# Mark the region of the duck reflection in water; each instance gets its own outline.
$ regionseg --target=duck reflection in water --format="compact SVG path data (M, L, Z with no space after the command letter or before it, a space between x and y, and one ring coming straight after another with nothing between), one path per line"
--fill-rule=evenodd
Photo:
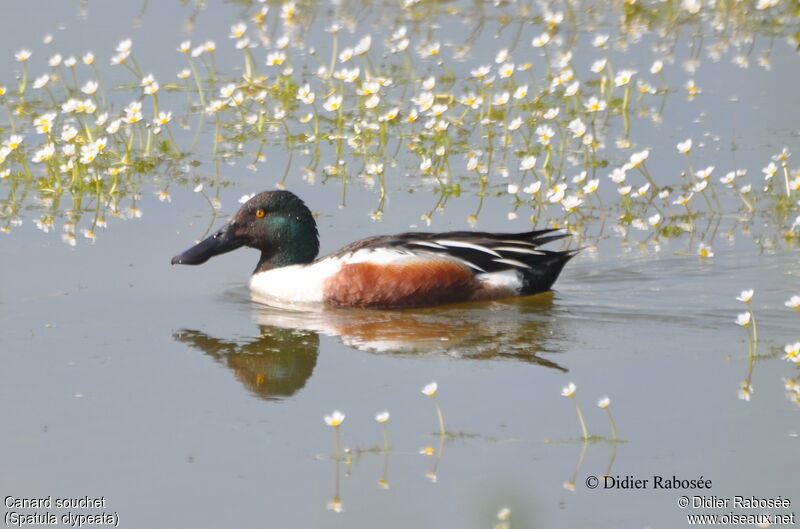
M553 292L531 297L493 302L472 303L411 310L326 309L313 311L281 308L253 302L253 317L261 331L254 338L238 340L216 338L197 330L184 329L174 333L174 338L203 351L233 372L235 377L253 394L268 401L291 396L304 387L313 372L319 351L320 335L336 337L344 344L355 349L376 354L415 355L426 354L475 359L507 359L536 364L564 372L568 371L556 362L540 355L557 354L560 333L553 309Z

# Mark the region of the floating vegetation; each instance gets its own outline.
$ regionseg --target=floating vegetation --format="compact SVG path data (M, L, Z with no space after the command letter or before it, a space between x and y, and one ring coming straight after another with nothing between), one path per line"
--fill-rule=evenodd
M748 358L757 355L758 336L755 315L750 304L754 293L753 289L742 291L736 299L748 305L748 311L743 313L738 314L735 322L746 330L748 338Z
M752 382L755 366L758 361L766 359L781 358L796 366L800 365L800 342L789 343L782 347L772 347L770 352L762 355L758 353L758 347L759 341L755 315L751 304L754 294L754 289L748 289L742 291L735 299L746 304L749 310L737 315L735 322L746 330L748 342L748 364L746 377L739 385L737 393L739 399L748 402L752 399L754 390ZM794 383L796 379L783 378L783 382L787 392L787 397L794 402L799 403ZM799 301L798 296L794 296L783 304L790 309L796 309Z
M435 406L439 428L439 434L441 437L445 437L447 432L446 432L443 414L440 407L436 396L438 389L438 384L435 382L431 382L422 388L421 392L432 399Z
M582 434L582 438L584 442L589 440L590 438L581 409L578 403L575 399L576 389L576 385L571 382L563 388L562 387L561 395L572 399L575 405L576 411L581 428Z
M611 430L611 442L617 442L618 438L616 423L613 418L610 408L611 401L609 397L603 397L598 400L597 405L600 408L606 410Z
M614 232L626 241L633 230L645 233L644 243L696 231L699 219L734 214L744 229L758 213L768 220L775 236L793 244L800 240L800 216L794 219L800 196L800 170L789 167L790 151L783 147L762 169L732 166L720 177L697 150L703 142L689 137L677 144L677 153L665 145L637 147L637 130L660 125L670 99L696 100L704 95L695 78L705 54L713 62L727 59L740 68L771 68L775 42L783 36L790 47L798 47L798 13L789 2L643 2L608 5L589 1L566 1L543 7L522 1L442 4L407 0L401 6L344 1L331 8L314 2L246 3L240 21L232 21L226 42L185 40L158 57L137 58L133 41L125 38L111 51L67 54L49 34L43 40L49 51L18 49L16 79L0 80L0 103L5 108L0 151L0 228L8 233L30 215L38 228L50 232L60 218L64 241L74 246L78 234L93 242L109 217L139 218L142 192L169 203L172 188L206 186L212 217L221 206L219 188L229 184L221 175L220 163L241 160L254 170L265 163L270 149L288 153L286 166L275 185L285 185L290 175L307 180L354 181L377 189L377 205L369 215L380 220L389 191L398 188L435 190L435 201L419 213L425 223L452 198L467 193L480 197L478 208L466 220L476 224L485 195L507 195L511 219L524 212L534 223L562 227L592 236L603 236L606 223L590 221L613 219ZM646 38L653 52L644 64L624 53ZM174 64L174 78L156 78L148 65ZM675 155L685 157L686 171L663 171ZM687 57L675 50L686 31L692 35ZM705 258L713 256L710 240L700 240L696 251ZM226 67L216 58L224 50Z
M503 507L496 513L496 518L497 522L493 525L494 529L510 529L511 525L511 516L512 512L509 507Z

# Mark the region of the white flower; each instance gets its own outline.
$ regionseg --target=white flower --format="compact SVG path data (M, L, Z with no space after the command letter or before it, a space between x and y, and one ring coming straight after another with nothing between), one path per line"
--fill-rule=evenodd
M630 168L635 168L642 164L649 156L649 150L646 149L632 154L629 161Z
M736 322L739 326L745 327L749 326L751 320L751 316L750 312L745 312L737 315Z
M785 306L789 308L796 309L800 309L800 296L794 295L796 296L792 296L789 300L785 302Z
M81 89L82 93L89 95L93 95L97 91L98 87L98 81L90 80L85 83Z
M498 71L501 78L510 78L513 74L516 66L512 63L505 63L500 66Z
M507 61L509 57L509 53L507 48L503 48L496 54L495 61L498 64L503 63Z
M598 400L597 405L599 408L603 409L607 409L610 405L610 398L606 396Z
M615 77L615 86L620 87L628 84L633 76L636 72L632 70L620 70Z
M421 392L425 395L431 397L435 396L438 389L438 384L435 382L431 382L422 388Z
M595 96L591 96L587 102L584 105L588 112L601 112L605 110L607 105L606 100L600 100Z
M598 73L600 72L606 67L607 63L607 59L604 58L594 61L590 68L593 73Z
M266 65L271 66L276 66L281 65L285 62L286 54L280 51L276 51L268 54L266 62Z
M567 397L574 397L574 396L576 392L576 386L574 383L570 382L568 385L562 388L561 395Z
M551 138L554 136L555 132L552 127L547 125L543 125L536 128L536 133L538 137L537 141L544 145L549 145Z
M679 152L679 153L684 154L688 153L691 150L692 146L692 139L690 138L682 142L679 142L676 147Z
M69 142L73 140L78 134L78 130L74 127L70 125L65 125L62 130L61 137L62 141Z
M36 89L40 89L46 86L49 81L50 81L50 77L49 74L45 74L35 79L33 86Z
M3 143L8 149L9 153L17 148L24 141L24 137L19 135L13 134Z
M172 112L170 111L166 112L162 111L159 111L159 113L155 120L155 123L159 125L165 125L171 120L172 116Z
M375 419L378 423L383 424L387 422L388 421L390 417L390 413L387 411L382 411L384 412L380 412L375 415Z
M538 193L541 187L541 181L535 181L523 189L524 192L532 195Z
M231 30L229 38L236 39L240 39L244 34L246 32L247 26L245 22L239 22L231 26Z
M568 128L575 138L583 137L587 130L586 125L582 122L580 118L575 118L568 124Z
M574 195L568 195L561 203L561 204L565 211L570 212L574 211L575 209L583 203L583 200L578 197Z
M39 163L50 160L55 152L55 145L52 143L47 143L42 147L38 150L37 150L31 160L35 163Z
M341 425L345 418L345 414L338 410L336 410L329 415L324 415L324 421L330 426L337 427Z
M746 380L741 382L740 386L740 390L738 392L738 398L745 401L750 401L753 390L752 384Z
M743 290L740 294L736 299L745 303L749 304L752 298L754 293L754 289L750 289L748 290Z
M700 10L702 6L700 0L682 0L681 7L684 11L685 10L691 14L697 14Z
M590 179L583 187L583 189L584 193L589 194L593 193L598 190L599 184L599 179Z
M31 51L26 49L21 49L15 53L15 57L18 62L24 62L28 60L31 56Z
M660 73L663 67L663 62L660 60L655 60L651 66L650 71L653 74L655 74Z
M626 178L626 174L624 168L615 168L609 176L609 177L614 183L619 184L623 183Z
M550 37L549 33L545 32L536 37L532 41L532 46L537 47L542 47L546 45L550 41Z
M337 111L341 106L343 98L341 95L331 95L326 101L323 106L327 111Z
M711 175L712 174L715 167L713 166L709 166L704 169L698 170L695 174L696 178L701 179L708 179Z
M777 167L775 163L774 162L770 162L768 166L765 167L762 171L765 175L765 180L769 181L773 178L777 171Z
M33 120L36 128L37 133L42 134L48 134L52 129L53 121L56 117L56 112L50 112L52 113L47 113Z
M364 54L370 49L372 40L370 35L367 35L360 40L355 47L354 50L355 55L359 56Z
M698 255L703 258L709 258L714 256L713 249L708 245L704 243L700 243L698 247Z
M471 76L479 79L483 78L488 75L491 70L491 65L482 65L477 68L470 71Z
M593 47L602 48L606 46L609 39L609 34L598 34L593 37L592 42Z
M564 183L559 183L552 187L547 193L546 198L553 204L561 202L564 198L567 187Z
M495 106L501 106L505 105L508 101L510 97L510 93L506 91L495 95L492 100L492 104Z
M532 169L535 165L536 161L536 157L532 155L523 157L520 163L520 170L525 171Z
M800 364L800 342L796 342L792 344L788 344L784 347L785 355L783 358L796 364Z

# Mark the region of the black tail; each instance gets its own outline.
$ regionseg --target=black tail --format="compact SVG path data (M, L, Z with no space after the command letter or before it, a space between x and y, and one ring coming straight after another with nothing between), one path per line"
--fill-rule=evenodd
M535 256L535 259L526 260L531 266L526 270L521 271L523 278L523 285L520 291L522 295L528 295L542 292L549 291L557 279L566 263L577 254L578 250L561 252L557 251L549 251L545 255Z

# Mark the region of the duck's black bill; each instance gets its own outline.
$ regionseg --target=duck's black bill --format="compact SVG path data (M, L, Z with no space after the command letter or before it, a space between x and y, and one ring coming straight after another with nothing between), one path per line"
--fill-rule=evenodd
M204 263L212 257L218 255L232 251L244 245L244 239L236 235L234 230L229 223L215 233L184 252L172 258L171 264L175 264L198 265Z

